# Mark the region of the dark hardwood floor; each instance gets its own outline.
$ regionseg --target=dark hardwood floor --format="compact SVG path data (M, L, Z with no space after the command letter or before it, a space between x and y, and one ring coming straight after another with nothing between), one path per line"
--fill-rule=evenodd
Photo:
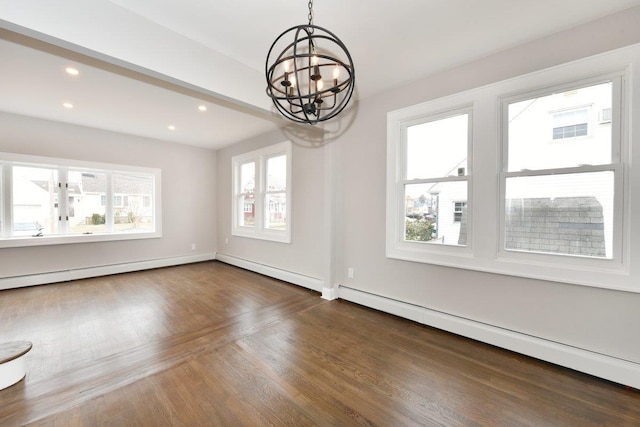
M640 392L343 301L326 302L313 292L217 262L196 264L22 289L0 291L0 341L31 340L34 347L26 357L27 378L0 393L0 425L111 426L311 426L369 425L388 426L640 426Z

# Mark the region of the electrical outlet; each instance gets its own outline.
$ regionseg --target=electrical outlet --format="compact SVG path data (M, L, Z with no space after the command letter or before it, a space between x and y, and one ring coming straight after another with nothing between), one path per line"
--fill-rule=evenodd
M226 238L225 236L225 244L228 244L228 240L229 241L227 236Z
M350 267L349 266L347 273L349 279L353 279L354 277L354 269Z
M192 243L191 248L194 252L196 249L196 244L194 243Z

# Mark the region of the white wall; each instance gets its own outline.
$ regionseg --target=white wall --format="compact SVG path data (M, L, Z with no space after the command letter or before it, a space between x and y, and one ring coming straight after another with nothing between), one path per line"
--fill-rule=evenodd
M0 249L0 279L12 277L107 266L116 264L142 262L183 257L194 257L212 258L215 252L216 232L216 155L214 151L60 123L4 113L0 113L0 152L4 152L158 168L162 169L162 196L163 238L151 239ZM192 251L192 243L196 244L196 250Z
M640 294L498 275L396 260L385 258L385 210L386 116L388 112L627 45L640 42L640 8L636 8L486 58L359 102L358 119L339 142L341 169L336 172L341 183L338 194L336 276L339 283L344 286L444 313L618 358L640 363L640 348L639 321ZM354 268L354 279L347 278L348 267ZM364 206L368 214L362 215Z

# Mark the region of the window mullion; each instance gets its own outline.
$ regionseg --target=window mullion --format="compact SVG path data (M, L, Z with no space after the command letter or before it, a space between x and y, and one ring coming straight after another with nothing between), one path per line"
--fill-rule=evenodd
M68 168L60 168L57 170L58 174L58 233L63 235L68 233L69 214L68 191Z
M264 155L260 155L256 160L256 169L255 173L256 179L255 191L256 197L256 211L255 215L256 229L262 234L265 230L265 218L266 210L264 205L266 198L265 199L266 167L267 157Z
M468 181L468 175L464 175L462 176L456 176L438 177L434 178L422 179L402 180L401 183L402 185L411 184L423 184L445 182Z
M114 204L113 181L113 173L107 173L106 186L107 186L106 190L105 213L105 222L107 232L112 232L115 230L114 221Z
M12 204L13 206L12 197L12 165L6 163L0 165L0 170L2 174L0 177L1 188L0 186L0 200L1 204L0 221L2 221L1 237L9 237L12 235L13 225Z

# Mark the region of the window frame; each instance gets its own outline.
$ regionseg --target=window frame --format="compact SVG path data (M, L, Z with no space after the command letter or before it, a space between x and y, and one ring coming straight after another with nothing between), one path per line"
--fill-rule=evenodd
M531 264L557 266L569 266L588 269L619 270L623 268L622 256L623 250L623 220L625 194L622 139L624 99L625 71L619 71L571 81L556 85L534 89L499 97L501 107L500 120L501 127L500 144L501 160L500 164L498 245L497 258L506 261L517 261ZM566 254L505 249L506 229L506 182L508 178L562 175L599 172L610 171L614 173L613 232L612 259ZM555 92L564 92L612 81L611 164L588 165L517 171L509 171L508 158L508 107L510 103L548 95ZM566 142L567 139L553 140L553 144ZM580 136L568 139L583 138ZM590 128L594 125L590 122Z
M432 262L438 264L450 264L452 259L471 256L473 248L472 236L473 222L472 206L473 194L473 124L474 110L472 102L463 102L453 106L446 107L439 102L433 103L425 103L388 113L387 120L387 205L386 257L419 262ZM405 185L437 182L467 182L467 240L465 245L456 245L405 240ZM464 176L455 175L422 179L406 179L407 161L407 129L413 126L457 116L468 114L467 141L467 163Z
M291 243L292 179L292 145L290 141L285 141L280 143L234 156L231 160L232 178L232 216L231 235L283 243ZM254 209L255 222L253 226L244 226L240 224L239 218L240 214L244 215L245 210L244 203L240 207L241 187L241 165L255 162ZM266 216L268 211L265 207L267 196L275 193L284 193L286 198L286 206L285 213L287 220L285 230L270 229L266 227ZM266 188L267 182L267 163L270 158L276 157L286 155L286 191L270 191Z
M640 241L640 217L636 211L639 187L633 185L639 173L631 165L640 165L640 150L632 150L631 134L640 134L640 109L631 107L640 103L640 85L634 83L640 81L640 44L637 44L503 80L431 100L387 113L386 257L390 258L462 269L598 288L640 293L640 282L632 267L634 260L640 256L640 246L634 243ZM623 196L616 200L616 214L622 218L616 223L620 255L618 259L583 259L572 256L538 254L500 253L502 230L501 216L504 211L502 183L503 164L502 139L504 128L502 121L502 99L560 86L567 87L616 75L621 76L620 97L620 108L616 115L620 125L614 138L619 138L621 162L614 174L618 195ZM425 112L444 111L461 105L473 105L474 120L473 131L473 173L471 201L476 201L469 209L475 225L468 236L468 242L472 242L474 248L468 253L439 251L427 253L407 250L401 252L397 247L397 188L396 184L399 167L397 123Z
M152 168L104 163L81 161L66 159L8 153L1 152L0 157L0 216L0 248L23 247L124 240L162 238L161 191L161 170L157 168ZM154 230L142 230L122 232L112 230L102 231L89 234L68 232L68 221L62 221L58 234L46 234L40 237L28 236L13 236L13 214L12 185L13 181L12 172L13 166L19 166L46 168L58 170L58 181L66 182L69 171L96 173L135 175L153 178L153 191L152 216L154 220ZM69 192L63 187L59 197L59 215L67 215ZM106 196L105 216L113 204L112 197Z

